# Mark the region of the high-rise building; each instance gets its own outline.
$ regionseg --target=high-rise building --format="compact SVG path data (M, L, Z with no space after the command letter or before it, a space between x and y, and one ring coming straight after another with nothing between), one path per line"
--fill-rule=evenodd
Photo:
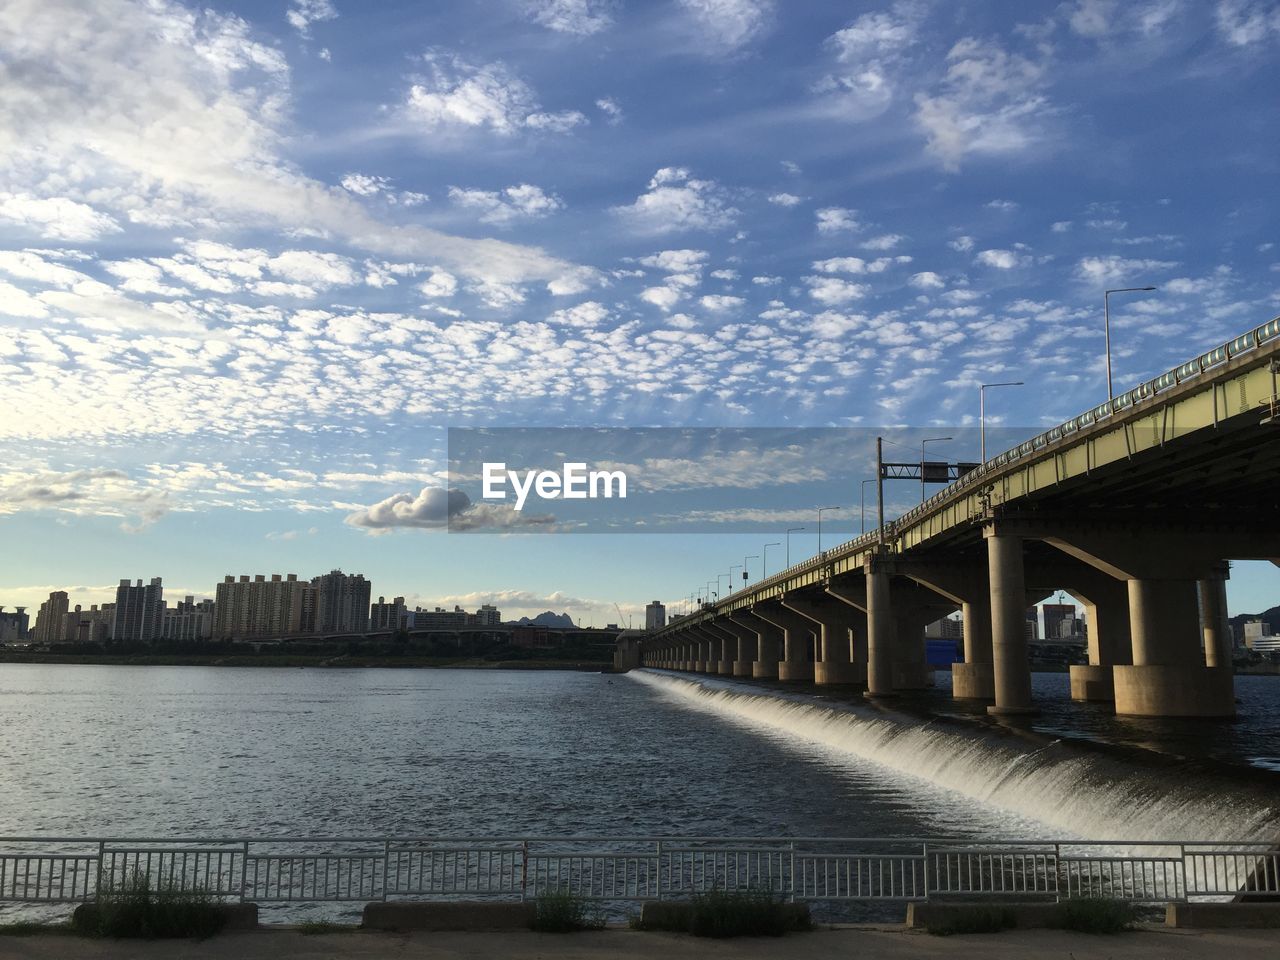
M660 629L666 626L667 619L665 606L660 601L656 600L646 605L645 612L645 630L652 631Z
M1077 616L1077 609L1074 604L1054 604L1046 603L1041 606L1044 620L1044 635L1046 640L1064 640L1077 638L1080 634Z
M365 632L368 628L371 592L371 583L360 574L346 575L339 569L312 579L311 585L315 590L315 633Z
M380 631L384 630L393 631L404 629L407 624L407 614L404 597L396 597L391 603L387 603L384 597L379 596L377 603L372 605L369 621L369 630Z
M1026 609L1025 636L1028 641L1035 641L1040 638L1039 625L1039 612L1036 606L1032 606Z
M4 606L0 604L0 643L17 642L25 641L28 637L29 627L29 617L24 606L18 606L15 612L5 612Z
M113 622L110 637L117 642L149 642L162 637L164 601L163 596L162 578L156 577L145 585L140 579L132 586L127 578L121 580L117 589Z
M468 615L460 606L456 606L451 612L438 606L432 610L426 610L420 607L416 608L410 615L409 626L415 629L452 629L466 626Z
M484 604L473 614L468 614L467 621L468 625L484 627L495 627L501 625L501 613L493 604Z
M100 606L92 604L88 610L83 610L81 605L76 605L74 610L64 616L60 636L61 640L78 643L99 643L110 639L114 621L115 605L105 603Z
M162 634L164 639L174 641L198 641L208 639L213 635L215 612L215 601L207 599L196 602L193 596L188 595L173 608L164 610Z
M50 593L49 598L42 603L38 611L33 640L38 643L60 642L64 619L69 609L69 595L64 591L55 591Z
M217 585L213 607L211 636L217 639L227 639L256 637L275 638L313 632L306 615L314 606L313 588L305 581L299 580L296 574L259 575L225 576L223 582Z

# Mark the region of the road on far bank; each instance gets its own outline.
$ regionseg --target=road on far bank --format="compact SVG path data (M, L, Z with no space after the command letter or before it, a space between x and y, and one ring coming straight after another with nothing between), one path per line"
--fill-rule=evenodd
M896 927L864 927L827 929L775 939L710 940L675 934L611 930L563 935L526 932L466 932L397 934L365 931L308 935L289 929L228 933L206 941L95 941L60 935L0 936L0 960L256 960L394 960L398 958L432 958L436 960L478 960L492 957L507 960L629 960L792 960L847 960L862 957L890 960L925 958L959 960L1024 960L1029 957L1080 960L1171 960L1230 957L1234 960L1270 960L1280 955L1280 930L1178 930L1153 927L1114 936L1097 936L1063 931L1035 930L940 937Z

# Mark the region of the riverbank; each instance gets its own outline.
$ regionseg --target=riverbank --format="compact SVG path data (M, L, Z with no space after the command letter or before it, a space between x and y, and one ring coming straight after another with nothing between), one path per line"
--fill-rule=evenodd
M87 940L61 935L0 938L0 960L151 960L379 960L409 957L466 960L482 957L537 960L553 957L569 960L649 960L703 960L807 958L811 960L846 960L851 957L873 957L884 960L945 957L950 960L1024 960L1028 957L1101 960L1122 956L1131 960L1174 960L1231 956L1235 960L1262 960L1280 955L1280 930L1175 930L1154 926L1110 937L1050 930L1012 930L1003 933L938 937L897 926L824 929L780 938L710 940L682 935L613 929L564 935L524 932L392 934L361 931L307 935L296 929L270 929L224 934L205 941L127 941Z
M194 655L169 654L125 655L64 655L41 653L0 652L0 666L8 664L139 666L172 666L362 668L474 669L511 670L562 670L586 672L612 672L612 663L606 660L498 659L394 656L311 656L294 654Z

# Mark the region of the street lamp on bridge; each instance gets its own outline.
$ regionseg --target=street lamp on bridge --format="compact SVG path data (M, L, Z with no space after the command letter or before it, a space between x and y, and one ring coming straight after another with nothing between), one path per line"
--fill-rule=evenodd
M804 526L795 528L788 528L786 532L786 566L789 570L790 564L789 553L790 535L794 532L801 532L805 530Z
M819 556L822 552L821 543L822 515L824 511L833 511L843 509L839 506L830 506L818 508L817 521L818 550Z
M743 574L743 579L744 583L749 580L749 560L754 559L760 559L760 555L753 555L744 557Z
M1014 382L1003 382L984 384L980 384L980 463L986 463L985 442L985 389L989 388L1020 385L1025 385L1021 380Z
M1104 315L1106 354L1106 363L1108 394L1109 401L1114 398L1112 382L1111 341L1109 318L1109 296L1114 293L1139 292L1149 292L1157 289L1153 286L1144 286L1146 287L1108 289L1104 291Z
M772 547L783 545L779 542L765 544L763 550L763 559L762 563L763 567L762 575L762 579L767 578L767 550Z
M867 484L877 483L875 479L861 481L860 501L861 521L861 534L865 535L865 493Z
M733 571L736 569L742 569L746 566L745 565L731 565L731 566L727 575L728 579L728 594L733 593Z

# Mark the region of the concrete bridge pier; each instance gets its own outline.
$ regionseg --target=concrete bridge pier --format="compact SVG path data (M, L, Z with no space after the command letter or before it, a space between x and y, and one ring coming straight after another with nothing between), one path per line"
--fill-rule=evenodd
M972 599L961 602L963 626L963 645L965 662L952 664L953 699L994 700L994 683L990 596L988 588L982 595L974 594Z
M1198 581L1198 588L1203 634L1203 643L1206 666L1233 668L1232 655L1233 644L1227 616L1226 581L1229 572L1224 564L1220 569L1223 576Z
M753 665L757 656L757 636L754 630L747 628L728 617L721 617L716 624L737 637L736 646L730 642L730 648L734 650L736 655L732 662L732 675L736 677L751 677L753 673Z
M1088 644L1089 664L1069 666L1071 698L1078 701L1115 701L1113 672L1115 666L1132 663L1131 642L1127 589L1123 581L1114 581L1110 584L1071 590L1084 604L1089 633Z
M1198 599L1199 581L1189 580L1130 579L1128 588L1133 651L1133 665L1113 667L1117 714L1141 716L1181 716L1230 717L1235 715L1233 676L1230 666L1206 666Z
M710 623L702 625L712 636L719 639L713 641L712 650L714 659L707 669L709 673L725 676L733 676L733 664L737 651L738 637L723 626L717 623Z
M895 630L892 601L891 576L884 561L878 557L868 558L865 568L867 615L867 646L868 654L866 695L873 698L893 696L895 691L893 666Z
M695 627L693 631L696 638L695 645L695 655L692 670L697 673L707 673L711 655L711 640L705 631L699 627Z
M784 652L783 658L778 664L778 679L785 681L812 681L814 677L814 665L809 656L810 630L811 621L779 605L757 604L751 609L753 614L782 631Z
M776 679L778 675L778 668L783 641L782 633L778 628L745 609L730 613L730 619L747 629L756 632L756 658L752 664L751 677L758 679Z
M788 596L782 600L783 606L809 620L816 626L819 640L820 658L813 666L815 684L832 685L857 685L861 688L865 681L865 673L860 662L853 655L852 633L856 632L865 636L865 615L834 599L825 600Z
M1023 715L1035 713L1031 695L1031 677L1025 629L1026 593L1023 563L1023 543L1021 537L998 533L990 526L983 530L987 546L992 630L993 674L995 703L987 708L992 715Z

